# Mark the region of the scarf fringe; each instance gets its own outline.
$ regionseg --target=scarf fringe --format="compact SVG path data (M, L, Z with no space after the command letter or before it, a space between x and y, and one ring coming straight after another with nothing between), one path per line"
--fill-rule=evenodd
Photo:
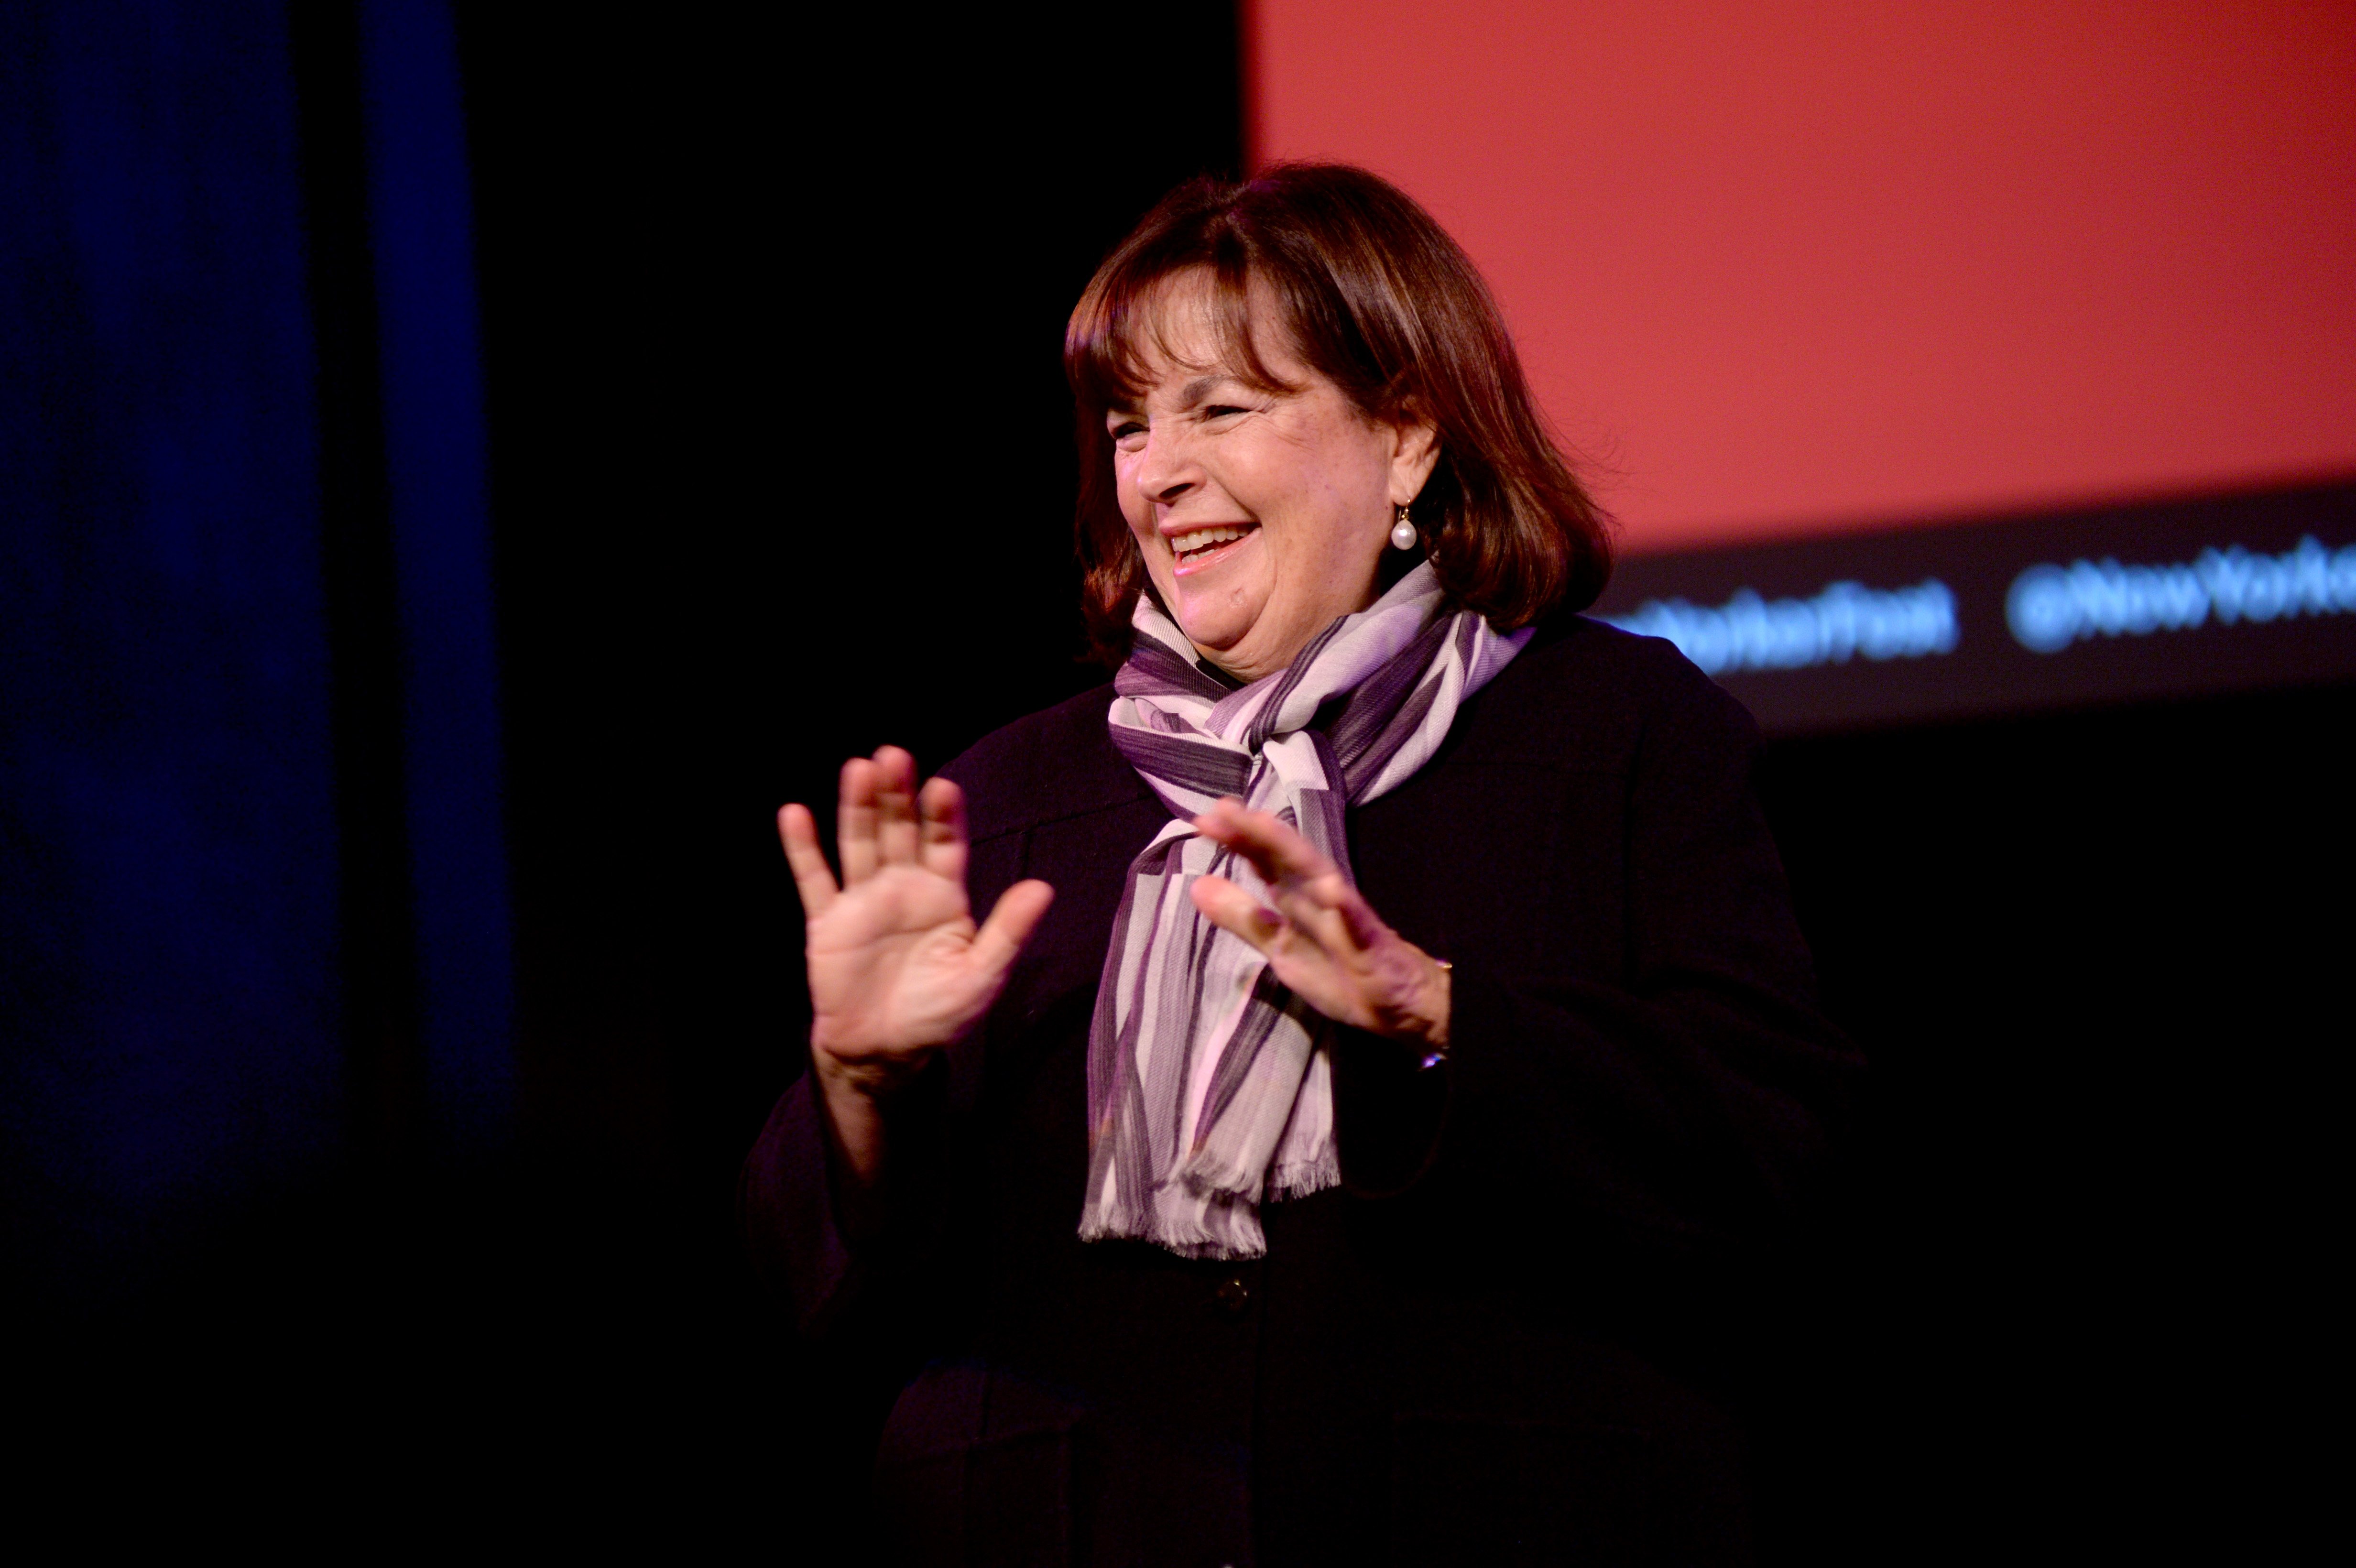
M1337 1153L1330 1143L1310 1161L1288 1164L1280 1161L1272 1168L1267 1197L1271 1200L1288 1200L1305 1197L1341 1184Z
M1254 1210L1241 1209L1232 1233L1198 1222L1190 1222L1160 1207L1150 1206L1126 1224L1117 1223L1114 1215L1085 1213L1079 1233L1082 1242L1118 1240L1145 1241L1188 1258L1213 1260L1245 1260L1266 1255L1266 1242Z

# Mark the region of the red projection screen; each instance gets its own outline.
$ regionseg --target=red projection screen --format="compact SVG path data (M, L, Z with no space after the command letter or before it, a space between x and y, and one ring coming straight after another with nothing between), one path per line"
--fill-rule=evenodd
M1365 165L1402 184L1463 240L1500 296L1547 411L1621 522L1627 561L1601 612L1676 639L1777 728L2356 674L2356 5L2249 0L2228 6L2131 0L1942 4L1644 4L1613 0L1463 0L1444 8L1381 0L1254 0L1244 12L1251 160L1333 157Z

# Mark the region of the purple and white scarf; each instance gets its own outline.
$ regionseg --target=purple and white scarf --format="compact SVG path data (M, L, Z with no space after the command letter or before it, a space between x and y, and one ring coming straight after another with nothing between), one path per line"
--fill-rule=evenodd
M1462 704L1496 675L1528 639L1528 631L1501 636L1473 612L1440 614L1443 592L1430 564L1419 564L1369 609L1336 621L1284 670L1237 689L1210 675L1184 635L1147 595L1139 597L1134 650L1117 677L1110 738L1173 815L1132 864L1106 960L1089 1043L1090 1168L1080 1237L1146 1239L1188 1257L1244 1258L1266 1253L1257 1208L1264 1197L1303 1197L1339 1181L1325 1020L1279 981L1256 949L1203 919L1189 896L1196 878L1220 874L1265 901L1268 889L1246 860L1195 833L1190 819L1226 795L1280 817L1350 873L1344 811L1403 784L1437 752ZM1333 699L1345 698L1327 726L1312 731L1312 720Z

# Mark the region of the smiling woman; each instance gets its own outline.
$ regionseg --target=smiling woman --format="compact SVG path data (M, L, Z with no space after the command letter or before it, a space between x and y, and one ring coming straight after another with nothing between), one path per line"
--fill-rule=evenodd
M1746 1492L1738 1416L1721 1399L1745 1275L1801 1202L1857 1062L1815 1009L1809 964L1751 786L1748 717L1671 647L1581 618L1609 569L1602 522L1543 430L1488 293L1457 246L1402 194L1358 169L1301 165L1175 192L1108 258L1076 309L1066 345L1083 457L1078 529L1093 634L1116 681L993 735L919 789L911 757L891 747L842 769L836 879L807 808L784 807L779 827L806 912L812 1071L780 1100L744 1177L748 1243L798 1329L902 1384L876 1462L883 1530L915 1561L1487 1562L1619 1555L1697 1563L1744 1559Z
M1167 280L1148 303L1160 326L1135 370L1143 384L1106 414L1119 507L1158 600L1196 648L1233 677L1249 682L1283 668L1317 631L1374 602L1378 556L1389 540L1391 522L1423 488L1439 452L1429 421L1371 419L1294 351L1281 325L1269 328L1269 347L1226 361L1207 274L1190 272ZM1258 317L1280 324L1273 300L1263 286Z
M1453 598L1511 631L1558 607L1590 604L1609 575L1610 544L1601 516L1547 436L1493 299L1463 251L1408 197L1360 170L1302 165L1276 169L1240 189L1205 180L1173 192L1106 261L1074 312L1065 355L1076 401L1082 461L1078 530L1091 634L1116 664L1130 645L1130 610L1148 577L1192 636L1191 608L1221 599L1228 615L1274 605L1277 616L1259 635L1270 645L1323 628L1312 610L1355 611L1371 601L1380 549L1397 520L1407 520ZM1187 571L1165 571L1179 527L1268 525L1267 554L1240 582L1224 574L1170 598ZM1232 478L1284 515L1273 527L1225 485ZM1266 654L1248 648L1225 667L1250 679Z

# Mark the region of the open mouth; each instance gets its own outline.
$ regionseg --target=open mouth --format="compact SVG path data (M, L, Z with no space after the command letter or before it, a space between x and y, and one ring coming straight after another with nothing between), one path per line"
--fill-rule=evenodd
M1257 524L1237 524L1204 528L1171 535L1170 541L1176 561L1177 571L1183 574L1203 569L1222 560L1237 546L1257 530Z

